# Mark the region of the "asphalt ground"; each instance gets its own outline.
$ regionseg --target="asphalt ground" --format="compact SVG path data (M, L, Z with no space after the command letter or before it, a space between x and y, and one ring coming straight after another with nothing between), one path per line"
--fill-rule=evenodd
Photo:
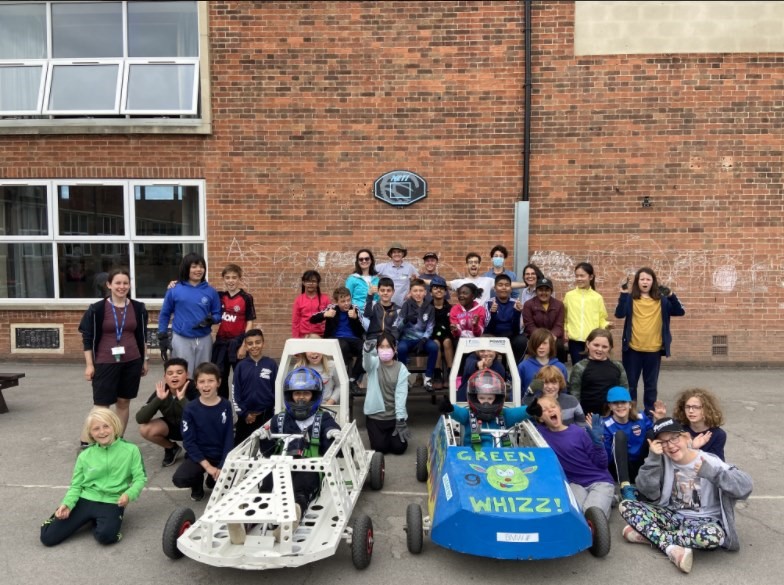
M415 480L414 446L426 444L438 414L426 395L414 394L409 401L410 423L413 431L412 448L402 456L386 456L386 483L382 492L363 491L356 509L371 515L375 531L375 548L370 566L364 572L355 570L348 545L342 543L333 557L300 568L274 570L274 574L215 568L185 558L172 562L161 551L162 528L171 511L179 506L191 506L199 516L207 502L191 503L188 490L175 489L170 480L176 466L161 468L162 449L142 440L133 417L125 437L140 446L150 480L140 499L129 506L123 526L124 538L119 544L103 548L86 529L59 546L48 549L39 543L39 525L57 507L67 488L78 449L79 430L91 403L91 389L82 376L83 366L76 364L46 364L0 361L0 372L26 372L19 386L3 391L10 411L0 416L0 582L6 585L50 583L61 585L91 583L119 584L164 583L168 585L224 582L257 584L262 577L285 583L352 584L444 583L449 585L529 581L537 583L626 583L659 585L682 579L714 584L781 584L784 573L784 483L781 478L784 449L780 443L782 414L782 373L781 369L662 369L659 396L670 405L679 390L697 386L709 388L719 395L726 415L727 459L751 474L755 482L753 496L736 509L741 548L736 554L724 551L696 552L691 576L682 575L658 550L621 540L622 520L615 509L611 517L612 547L608 557L596 560L587 551L568 558L546 561L499 561L455 553L436 546L427 538L421 555L412 555L406 550L405 509L410 502L425 504L425 486ZM156 378L148 376L130 410L135 413L152 390ZM360 413L357 425L364 430L364 419Z

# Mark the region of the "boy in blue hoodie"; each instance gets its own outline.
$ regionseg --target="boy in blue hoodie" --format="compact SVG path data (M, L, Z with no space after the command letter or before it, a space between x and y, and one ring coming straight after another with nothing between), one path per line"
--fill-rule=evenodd
M189 365L189 376L193 374L195 365L211 361L212 350L211 325L221 321L221 303L217 291L206 282L206 262L202 255L191 253L182 258L179 280L175 286L167 290L159 315L158 324L158 336L161 353L168 359L167 353L171 350L171 356L185 359ZM172 326L173 335L167 331L172 314L174 314Z

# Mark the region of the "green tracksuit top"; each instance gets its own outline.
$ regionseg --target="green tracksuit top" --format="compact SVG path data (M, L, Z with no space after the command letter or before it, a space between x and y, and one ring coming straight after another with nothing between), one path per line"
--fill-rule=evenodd
M131 502L138 498L147 480L141 453L137 446L120 438L107 447L102 447L97 444L93 444L81 452L76 462L71 483L62 503L70 509L74 508L79 498L97 502L116 504L122 494L127 494Z

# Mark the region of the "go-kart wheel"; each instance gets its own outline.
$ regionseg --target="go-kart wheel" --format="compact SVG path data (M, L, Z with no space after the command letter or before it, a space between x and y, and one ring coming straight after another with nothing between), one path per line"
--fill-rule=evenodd
M377 491L383 488L385 476L385 464L384 455L379 452L375 452L371 458L369 471L370 485L371 489Z
M413 503L408 505L406 513L407 546L410 553L415 554L421 553L423 546L423 522L422 511L419 505Z
M195 521L195 515L192 509L186 507L182 507L174 510L169 517L164 528L162 540L162 546L164 554L171 559L180 559L184 554L177 548L177 540Z
M427 481L428 475L427 465L428 463L428 447L421 446L417 447L416 456L416 479L421 482Z
M605 556L609 553L611 545L611 537L608 520L599 507L590 507L585 512L585 517L591 531L592 537L592 544L589 550L593 556L601 558Z
M370 563L372 555L374 542L372 520L365 514L361 514L355 518L352 527L352 539L351 546L353 563L356 569L362 570L368 567Z

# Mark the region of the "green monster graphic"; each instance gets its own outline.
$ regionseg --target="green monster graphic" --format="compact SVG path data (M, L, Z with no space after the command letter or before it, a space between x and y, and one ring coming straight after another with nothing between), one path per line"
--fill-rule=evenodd
M489 484L496 489L507 492L523 491L528 487L529 481L526 475L537 470L537 466L528 467L522 470L512 465L495 465L485 468L479 465L471 464L470 467L477 472L486 474Z

